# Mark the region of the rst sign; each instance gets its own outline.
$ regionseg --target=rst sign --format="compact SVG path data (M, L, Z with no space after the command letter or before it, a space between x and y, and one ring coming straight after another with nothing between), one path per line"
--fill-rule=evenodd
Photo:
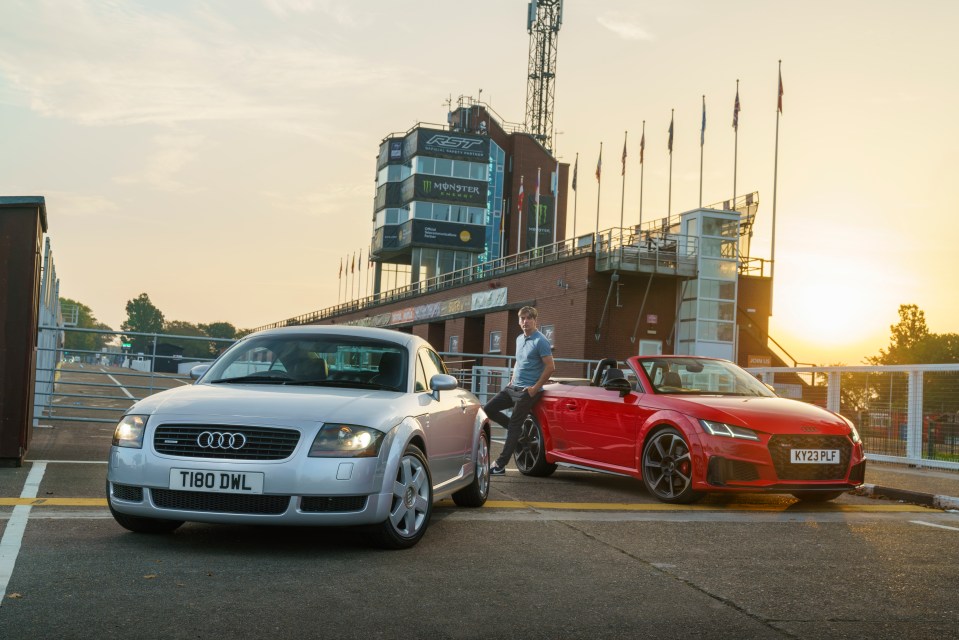
M488 137L447 131L428 129L419 129L417 133L417 152L433 156L441 156L459 159L487 161L489 156L489 142Z

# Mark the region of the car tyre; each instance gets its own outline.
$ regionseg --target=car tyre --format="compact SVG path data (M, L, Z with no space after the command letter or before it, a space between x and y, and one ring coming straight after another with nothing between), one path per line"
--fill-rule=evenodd
M475 458L476 461L473 480L468 486L452 494L453 502L458 506L475 508L483 506L488 498L490 485L490 475L489 471L490 461L490 454L489 433L484 429L480 429Z
M647 490L659 501L672 504L687 504L702 498L704 494L692 490L693 462L688 444L679 431L671 427L667 427L655 432L645 444L642 457L642 477Z
M430 521L433 501L433 493L431 476L425 454L415 445L409 444L401 458L393 484L393 495L388 517L381 523L373 528L374 538L381 547L389 549L403 549L412 547L423 537Z
M816 491L798 491L791 494L800 501L812 503L819 503L833 500L841 496L845 491L828 491L824 492Z
M526 418L521 428L521 432L514 455L516 466L523 475L538 477L547 477L555 472L557 465L548 462L545 453L545 444L542 430L534 416L530 414Z

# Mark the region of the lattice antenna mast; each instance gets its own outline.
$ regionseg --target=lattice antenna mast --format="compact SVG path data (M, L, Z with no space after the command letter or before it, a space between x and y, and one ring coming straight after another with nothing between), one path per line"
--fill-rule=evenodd
M554 145L554 128L553 119L557 57L558 32L561 26L563 0L532 0L528 6L528 16L527 29L530 36L528 84L526 100L525 127L528 133L538 140L551 153Z

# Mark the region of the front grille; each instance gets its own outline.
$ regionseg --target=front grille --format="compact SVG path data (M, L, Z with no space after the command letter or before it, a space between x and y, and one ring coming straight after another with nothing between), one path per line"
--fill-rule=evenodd
M301 501L301 511L308 512L324 513L333 512L354 512L363 510L366 506L367 496L337 496L333 497L313 496L304 496Z
M299 431L290 429L238 426L234 425L194 425L162 424L154 432L154 447L159 454L181 457L194 457L235 460L281 460L289 457L297 445L300 435ZM198 441L199 436L205 432L242 435L246 440L239 449L226 448L201 447ZM241 438L234 438L234 442L239 442Z
M846 476L850 460L852 446L850 440L843 436L813 435L775 435L770 438L768 447L778 478L782 480L843 480ZM790 462L790 451L794 449L837 449L841 452L839 464L794 464Z
M113 497L120 500L135 502L142 502L143 498L143 491L142 487L118 484L113 483Z
M290 496L264 495L252 495L152 489L153 502L159 508L194 511L221 513L280 515L286 511L290 502Z

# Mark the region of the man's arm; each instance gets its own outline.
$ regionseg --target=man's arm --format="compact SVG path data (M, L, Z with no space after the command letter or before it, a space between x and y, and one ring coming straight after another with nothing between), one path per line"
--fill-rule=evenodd
M543 372L535 384L527 388L527 392L532 396L539 392L555 370L555 364L552 356L544 356L542 360L544 364L544 368Z

